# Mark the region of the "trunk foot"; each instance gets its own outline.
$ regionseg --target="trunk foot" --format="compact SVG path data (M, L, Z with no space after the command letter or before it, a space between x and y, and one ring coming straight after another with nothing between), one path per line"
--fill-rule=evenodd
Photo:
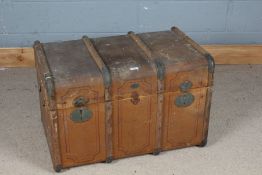
M160 149L155 149L153 153L151 153L155 156L159 155L161 151Z
M207 144L207 138L206 138L198 145L195 146L199 147L205 147Z
M109 157L108 156L105 162L106 163L111 163L113 160L112 156Z
M58 165L54 167L55 172L59 173L60 171L61 173L62 167L61 165L60 165Z

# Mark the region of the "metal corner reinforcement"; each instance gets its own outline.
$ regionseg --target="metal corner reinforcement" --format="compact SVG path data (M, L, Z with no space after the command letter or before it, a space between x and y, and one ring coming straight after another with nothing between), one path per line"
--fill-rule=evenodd
M207 60L208 64L208 69L210 73L214 73L215 67L215 62L213 57L211 57L213 56L208 53L206 53L205 56Z

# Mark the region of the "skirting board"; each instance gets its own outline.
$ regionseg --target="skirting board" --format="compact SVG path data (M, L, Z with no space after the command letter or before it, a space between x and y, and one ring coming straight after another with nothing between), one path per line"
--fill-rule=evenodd
M35 65L34 61L35 61L33 48L0 48L0 67L34 67Z
M204 48L214 57L216 64L262 64L262 45L203 45ZM33 48L0 48L0 67L34 67L34 53Z

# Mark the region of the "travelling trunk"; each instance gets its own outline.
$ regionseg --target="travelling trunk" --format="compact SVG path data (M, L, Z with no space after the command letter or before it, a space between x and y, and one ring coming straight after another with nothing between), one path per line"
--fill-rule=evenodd
M38 40L34 46L41 107L41 115L55 171L59 172L63 168L98 162L110 162L115 159L150 153L157 155L162 151L191 146L206 146L207 138L214 69L215 64L212 56L177 28L173 26L170 31L154 32L137 34L130 32L126 35L97 38L91 39L86 36L79 40L41 44Z

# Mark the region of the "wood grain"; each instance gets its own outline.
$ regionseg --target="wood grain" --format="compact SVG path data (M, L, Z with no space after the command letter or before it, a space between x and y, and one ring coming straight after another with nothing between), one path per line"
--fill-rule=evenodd
M35 61L33 48L0 48L0 67L34 67L35 65Z
M203 45L204 48L213 55L214 58L216 62L216 64L262 64L262 45Z
M262 64L262 45L202 45L205 49L213 55L216 62L216 64ZM34 62L34 52L32 48L0 48L0 67L34 67L35 63Z

